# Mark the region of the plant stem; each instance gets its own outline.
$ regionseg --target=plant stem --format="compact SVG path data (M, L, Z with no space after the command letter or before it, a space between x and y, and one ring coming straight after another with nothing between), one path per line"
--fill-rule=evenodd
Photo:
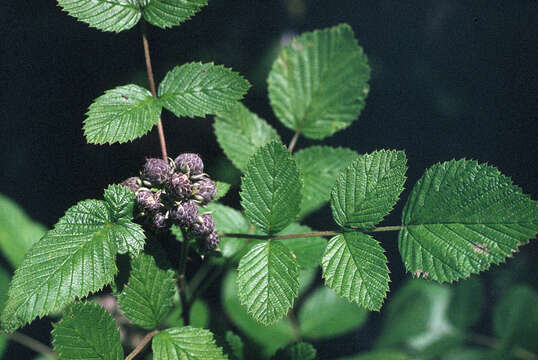
M373 232L379 232L394 231L398 231L404 228L404 226L386 226L384 227L378 227L373 230Z
M58 358L57 354L50 348L42 343L24 334L17 332L13 332L15 333L8 334L9 339L22 345L42 355L52 357L56 359Z
M287 317L290 323L293 335L294 338L297 343L301 342L302 340L300 332L295 315L293 311L293 309L291 309L288 314Z
M288 149L291 152L289 153L293 152L293 150L295 146L301 132L301 129L300 129L295 132L295 133L289 144Z
M157 95L154 78L152 67L150 54L149 49L149 43L147 38L147 34L146 25L144 19L141 22L142 35L142 39L144 51L145 59L147 74L151 92L154 98L157 99ZM161 117L159 116L157 125L161 149L162 156L163 160L167 161L167 153L164 132L162 124Z
M125 356L125 360L129 360L133 359L136 355L142 351L143 349L149 342L155 334L159 333L159 330L154 330L146 335L143 339L131 353L126 357Z
M181 300L182 306L182 317L185 325L189 325L190 319L189 315L190 311L190 305L187 299L187 284L185 280L186 266L189 246L190 240L186 232L182 228L183 242L181 248L181 252L178 273L178 289Z

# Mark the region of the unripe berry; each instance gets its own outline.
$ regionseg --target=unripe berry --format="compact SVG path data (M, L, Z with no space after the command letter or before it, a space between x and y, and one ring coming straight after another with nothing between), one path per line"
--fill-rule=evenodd
M192 185L190 180L188 176L184 174L180 173L173 173L170 177L167 182L167 186L170 191L170 193L176 195L180 199L186 199L191 195L192 191Z
M185 202L184 202L179 205L170 211L170 218L175 221L180 225L186 227L191 227L196 221L198 217L198 208L194 201L190 200Z
M155 158L148 158L145 164L142 172L144 179L149 181L153 185L160 185L169 178L171 171L169 164L165 161L161 159Z
M174 161L177 169L185 173L192 175L198 175L203 173L204 165L202 159L197 154L191 153L185 153L178 156Z
M163 214L159 212L154 215L153 222L154 226L158 228L163 228L167 225L166 224L167 217Z
M206 204L215 199L217 191L216 184L208 178L204 176L193 185L193 193L195 196L195 198L204 204Z
M219 243L219 239L218 234L214 231L207 236L206 241L206 245L207 249L211 250L215 249L218 245Z
M141 181L139 177L130 177L121 182L120 186L121 185L128 188L133 192L135 192L139 189L141 185Z
M160 193L154 193L147 189L141 189L137 194L136 200L139 205L142 209L150 212L157 211L162 205L160 201Z
M214 220L212 216L208 214L205 214L200 216L196 222L192 225L191 229L192 233L196 236L206 236L213 232L215 227Z

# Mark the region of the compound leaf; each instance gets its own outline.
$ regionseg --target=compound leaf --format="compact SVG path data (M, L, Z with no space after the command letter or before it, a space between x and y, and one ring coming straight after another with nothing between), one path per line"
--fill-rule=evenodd
M536 202L522 192L520 188L512 184L511 179L503 175L494 167L467 160L452 161L437 164L430 168L415 185L403 210L402 219L403 228L399 235L399 249L407 270L415 275L442 282L451 282L485 270L492 264L499 264L538 233L538 208Z
M316 349L310 344L303 342L291 344L284 348L278 350L271 360L315 360L317 355Z
M366 234L358 232L348 232L331 238L322 259L323 276L328 287L334 290L337 294L370 310L380 310L389 287L389 271L387 265L387 259L382 248L374 238Z
M154 25L163 29L178 25L189 19L197 13L203 7L207 4L207 0L145 0L147 4L143 9L143 15L145 20Z
M243 104L238 102L225 111L219 112L215 119L214 128L217 139L226 156L230 159L237 168L244 171L250 158L256 151L260 147L271 141L280 139L277 133L268 123L246 108Z
M159 86L158 94L162 105L177 116L196 117L203 117L207 115L212 115L225 110L243 97L251 85L242 76L223 66L210 63L205 64L192 62L177 67L169 71Z
M299 211L301 199L302 181L295 162L286 148L279 141L274 141L256 150L255 154L248 163L245 175L242 180L241 203L249 220L260 228L264 233L273 234L282 230L295 219Z
M279 239L278 241L282 243L291 250L295 256L300 267L305 269L316 267L320 265L322 255L327 245L327 241L322 237L304 237L306 238L301 238ZM296 223L292 223L277 235L306 233L314 231L310 227Z
M216 345L213 335L209 330L195 328L188 326L179 328L170 328L162 331L155 335L152 341L153 356L155 360L175 360L179 359L200 360L225 360L226 356L223 353L221 348Z
M339 226L370 230L386 216L396 203L403 188L407 168L406 164L407 160L404 152L393 150L380 150L369 154L361 155L348 166L345 170L341 171L337 178L336 183L331 193L331 206L333 217Z
M297 262L288 248L278 241L268 241L254 246L241 260L238 267L238 275L237 280L239 297L242 305L246 306L248 313L256 320L265 325L270 325L285 315L292 306L295 298L298 294L299 286L298 278L299 274Z
M161 111L161 105L158 100L154 99L148 90L133 84L129 84L106 91L105 94L99 97L91 104L87 113L87 117L84 121L83 129L88 142L94 144L117 143L122 143L133 140L142 136L149 132L158 121Z
M85 303L76 303L70 306L65 312L61 320L57 323L53 324L54 328L52 332L54 349L62 360L81 360L90 359L121 360L124 356L123 349L121 344L119 331L113 318L104 308L97 304L87 302Z
M342 24L331 28L302 34L285 47L274 64L268 78L270 102L275 113L282 123L290 129L301 132L304 136L315 139L322 139L350 125L359 115L364 105L369 89L367 82L371 75L366 56L354 37L353 31L349 25Z

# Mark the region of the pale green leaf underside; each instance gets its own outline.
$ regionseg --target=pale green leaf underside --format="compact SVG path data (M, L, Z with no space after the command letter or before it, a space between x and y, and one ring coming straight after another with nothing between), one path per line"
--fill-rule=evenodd
M159 86L159 97L162 104L165 108L173 112L176 116L197 117L203 117L207 115L212 115L225 110L243 97L250 85L242 76L223 66L210 63L203 64L194 62L178 66L169 71Z
M503 175L495 167L467 160L454 160L432 166L416 184L411 193L402 214L402 223L404 227L399 233L399 249L407 270L417 276L444 282L450 282L486 270L492 264L500 263L536 235L538 228L538 210L536 202L522 192L520 188L512 184L511 179Z
M342 235L337 235L330 240L322 259L323 277L328 287L334 290L337 294L370 310L380 310L389 287L389 271L387 267L387 260L383 249L373 237L359 232L349 232Z
M92 27L105 31L118 32L129 29L138 23L141 17L141 10L138 0L58 0L58 5L71 16L77 18L78 20L86 23Z
M298 294L299 287L298 276L298 266L289 249L278 241L263 242L255 246L242 258L239 264L237 281L239 297L242 305L246 307L249 314L256 320L265 325L270 325L284 316L293 305L294 299Z
M131 270L128 282L118 299L118 302L126 317L130 319L133 323L145 329L150 330L156 329L164 319L172 307L175 290L175 283L173 271L160 269L152 256L142 253L136 258L131 261Z
M224 182L218 181L216 181L217 191L217 192L216 196L214 200L218 200L223 197L227 194L231 186L230 184Z
M280 139L275 130L265 121L249 110L241 103L236 103L227 110L218 113L214 124L215 134L220 145L226 155L238 169L245 171L248 162L257 149L271 141Z
M122 143L133 140L142 136L149 132L158 121L161 111L161 105L158 100L154 99L148 90L133 84L129 84L106 91L105 94L99 97L91 104L87 113L87 117L84 121L83 129L88 142L94 144L117 143Z
M322 237L307 237L301 238L280 239L279 241L292 251L296 258L297 262L301 268L313 268L320 265L322 255L327 245L327 241ZM310 227L296 223L292 223L277 235L307 233L313 231Z
M303 217L323 206L330 199L330 192L333 187L339 172L350 164L358 155L356 152L345 148L333 148L326 146L315 146L300 150L294 155L304 180L303 200L301 206L299 217Z
M124 356L123 350L120 339L120 335L114 319L106 310L99 305L94 303L76 303L67 308L60 322L53 324L54 328L52 333L54 349L62 360L81 360L92 359L115 360L122 360Z
M288 150L279 141L274 141L257 150L249 162L244 176L242 180L241 193L241 204L248 219L266 233L273 234L282 230L294 220L299 212L301 200L302 181L296 164Z
M370 230L378 223L390 212L396 203L403 188L407 168L406 164L407 160L404 152L393 150L380 150L369 154L361 155L348 166L345 170L341 171L337 178L336 183L331 193L331 206L333 217L339 226Z
M268 78L268 91L273 110L283 124L293 130L301 130L301 134L309 138L320 139L329 136L346 127L356 120L365 104L365 99L369 90L368 83L370 72L366 57L354 36L353 31L349 25L342 24L331 28L302 34L285 47L274 64Z
M195 15L203 7L207 4L207 0L144 0L147 4L143 10L143 15L145 20L154 25L163 29L178 25Z
M223 353L221 348L216 345L213 335L210 331L187 326L179 328L172 328L164 330L155 335L152 341L153 357L156 360L223 360L228 359Z

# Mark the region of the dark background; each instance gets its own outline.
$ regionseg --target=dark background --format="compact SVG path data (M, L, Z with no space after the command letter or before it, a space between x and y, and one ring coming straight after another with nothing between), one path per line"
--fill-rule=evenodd
M325 140L325 144L348 147L362 153L382 148L405 149L409 162L407 189L411 188L427 167L437 162L466 157L495 165L535 199L538 192L537 176L537 55L536 30L538 7L536 1L464 1L446 0L424 1L328 1L284 0L278 1L210 0L209 5L190 21L166 31L151 27L149 37L156 82L160 81L171 67L190 61L211 61L231 67L246 77L253 85L245 100L248 107L270 122L288 143L293 133L278 123L268 104L265 79L283 37L344 22L352 26L372 68L371 89L361 116L351 127ZM35 219L49 227L73 204L87 198L101 198L104 187L137 173L146 156L160 156L156 129L143 138L132 143L109 146L94 146L86 143L80 128L89 104L107 89L133 82L147 86L139 27L118 34L101 32L77 21L60 10L54 1L3 1L0 6L1 64L0 191L17 202ZM173 155L187 151L201 153L218 180L237 180L237 174L220 165L223 155L212 132L212 119L178 119L165 112L163 118L169 153ZM383 234L378 237L388 251L393 291L406 276L397 252L395 234ZM367 341L348 336L338 347L343 355L359 350ZM319 230L333 227L329 212L321 210L308 223ZM522 247L522 257L531 259L537 245ZM402 202L385 224L398 224ZM297 148L319 143L300 138ZM227 196L227 203L238 206L237 196ZM321 353L332 344L321 344ZM46 328L40 338L47 340Z

